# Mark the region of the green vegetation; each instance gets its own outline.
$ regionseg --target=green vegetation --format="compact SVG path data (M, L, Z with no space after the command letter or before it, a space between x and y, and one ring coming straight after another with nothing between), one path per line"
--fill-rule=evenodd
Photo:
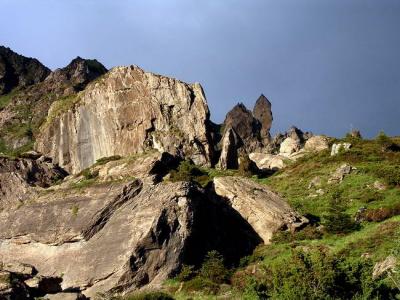
M229 176L238 175L238 170L226 170L210 169L199 167L195 165L189 160L186 160L181 162L176 170L172 170L170 173L169 181L173 182L182 181L190 181L195 182L199 184L203 187L205 187L210 183L211 183L214 177L225 176Z
M75 217L78 215L79 207L77 204L73 204L75 205L72 205L71 210L72 215Z
M55 101L52 105L50 110L49 111L46 121L43 125L44 126L45 126L52 123L52 121L62 114L66 112L73 107L80 101L80 97L76 94L66 96L59 99Z
M274 236L270 245L261 245L255 249L252 255L242 258L238 267L227 270L223 264L223 258L214 253L211 262L209 256L198 270L192 266L183 266L180 274L173 280L166 281L164 289L177 299L215 299L215 297L238 299L399 299L400 267L393 271L389 271L377 278L372 278L373 266L390 255L395 255L400 261L400 183L399 179L400 153L384 146L399 143L397 139L382 136L374 140L367 140L349 135L343 140L336 140L335 142L351 141L353 147L348 151L343 151L332 157L328 151L308 155L289 165L284 169L267 178L250 177L258 182L265 184L288 200L290 204L310 220L310 224L297 232L281 231ZM221 171L196 167L188 162L182 162L176 171L172 172L170 180L190 180L198 182L203 185L216 176L239 175L239 171ZM344 163L348 163L356 168L339 183L327 183L333 172ZM317 177L321 183L313 186L309 183ZM212 272L206 271L210 265Z
M175 299L168 294L161 292L141 292L143 293L139 293L131 295L123 299L128 300L171 300Z
M113 156L105 157L101 158L96 161L95 165L105 165L107 163L111 161L116 161L121 159L122 157L119 155L115 155Z
M12 98L18 94L19 92L19 90L18 89L14 89L14 90L4 95L1 95L0 98L0 110L4 108L11 102Z

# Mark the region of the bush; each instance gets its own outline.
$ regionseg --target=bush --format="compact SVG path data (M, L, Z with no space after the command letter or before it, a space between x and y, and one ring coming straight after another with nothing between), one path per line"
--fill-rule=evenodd
M372 280L372 273L373 265L371 261L361 259L349 260L331 255L326 248L316 248L304 250L293 250L291 256L270 266L270 270L272 277L269 287L269 296L274 299L384 299L391 299L394 295L394 291L387 287L381 282Z
M320 239L323 237L323 233L316 226L310 225L312 226L307 226L301 230L299 231L293 232L285 231L281 231L273 235L273 237L271 241L277 243L286 243L295 241Z
M328 212L323 218L323 225L325 226L325 230L329 233L338 234L343 234L351 232L358 229L358 224L354 221L350 215L346 213L346 208L341 197L341 192L335 192L332 196L329 205Z
M93 171L89 168L85 169L81 172L81 174L84 178L86 180L94 179L98 177L99 173L96 169L96 171Z
M122 299L126 300L173 300L174 298L170 296L170 295L163 292L141 292L143 293L139 293L127 296L128 297Z
M380 131L376 138L377 143L384 148L388 147L389 146L393 143L391 139L382 131Z
M101 158L96 161L96 165L103 165L111 161L121 160L119 159L123 158L119 155L115 155L113 156L105 157Z
M172 170L170 173L170 180L173 182L182 181L186 181L190 182L190 181L199 183L201 186L205 187L211 180L207 173L204 172L188 160L185 160L180 163L177 169L178 170Z
M371 222L380 222L397 215L400 215L400 204L397 204L391 207L384 207L376 209L367 209L361 213L360 219L364 221Z
M189 280L185 282L183 288L188 291L200 291L213 294L217 293L221 284L229 282L230 271L225 267L223 257L216 251L210 251L206 256L204 261L201 267L198 271L196 276ZM192 269L191 267L186 267L184 266L181 273L178 277L182 274L182 278L189 278L193 276Z
M203 278L208 279L217 284L227 283L229 278L229 271L225 268L223 257L216 251L215 250L208 252L199 272L198 276Z
M396 165L392 165L388 166L389 165L383 165L385 166L381 166L378 168L373 169L373 173L378 177L383 179L388 185L393 186L400 186L400 166Z
M182 282L185 281L187 281L194 277L195 273L194 268L194 266L188 265L183 265L181 271L176 277L176 279Z

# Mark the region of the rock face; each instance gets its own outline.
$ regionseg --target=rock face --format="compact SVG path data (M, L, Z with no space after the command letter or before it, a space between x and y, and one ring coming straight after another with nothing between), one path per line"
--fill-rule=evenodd
M100 80L90 85L74 99L69 99L68 102L54 103L50 109L47 122L42 128L42 132L37 140L36 149L54 158L57 163L74 173L78 172L94 163L99 158L115 155L127 155L153 149L192 159L198 165L210 165L212 148L209 143L209 134L207 130L209 119L209 111L202 88L199 84L186 84L177 80L146 72L135 66L114 68Z
M26 148L31 146L38 132L40 126L44 121L47 115L50 105L57 99L67 99L67 97L71 97L81 90L91 81L107 72L106 68L95 60L88 60L80 58L75 58L69 65L64 68L55 70L45 80L7 95L9 99L8 103L4 103L4 107L0 111L0 139L2 139L9 150L14 150L22 147Z
M220 158L217 167L224 170L229 169L238 169L238 149L241 145L241 140L232 128L229 128L225 133L222 139L222 148Z
M226 116L224 123L224 125L227 131L231 127L242 140L246 148L254 149L260 147L260 137L261 125L260 121L255 118L250 110L247 109L244 104L240 103L235 106Z
M256 119L261 123L261 137L268 142L270 138L270 129L272 125L273 118L270 101L262 94L257 100L253 110L253 114Z
M263 239L264 243L269 243L272 236L276 231L283 229L295 230L308 222L308 220L298 214L290 207L286 201L268 189L265 185L261 185L254 182L247 178L239 177L218 177L214 179L215 192L220 196L227 199L229 204L252 226L259 236Z
M195 185L186 182L162 183L146 179L162 173L163 169L157 161L167 163L161 154L155 153L145 157L139 157L133 162L122 159L91 168L99 174L95 181L84 179L82 175L67 177L62 184L37 193L20 207L14 208L10 205L0 212L0 261L6 264L15 261L21 262L34 266L40 276L62 277L59 292L80 291L87 296L92 297L98 293L122 293L145 285L156 286L177 272L183 264L199 265L207 252L215 249L225 256L228 262L237 262L240 257L250 254L261 239L251 226L233 208L213 194L207 192ZM108 180L100 174L109 174L112 169L115 177ZM132 179L132 174L141 179ZM133 172L124 173L127 168Z
M22 204L35 194L34 187L48 187L57 181L66 177L67 173L62 169L57 166L52 164L50 159L43 157L35 159L12 158L0 157L0 210L7 208L14 208Z
M35 59L25 57L14 52L8 48L0 46L0 95L5 94L9 92L13 89L17 87L25 87L44 80L50 72L50 70Z

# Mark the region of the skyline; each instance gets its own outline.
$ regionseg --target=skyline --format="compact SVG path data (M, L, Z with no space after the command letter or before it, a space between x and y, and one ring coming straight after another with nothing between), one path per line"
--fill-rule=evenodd
M108 0L96 1L58 1L45 0L32 3L26 0L18 1L0 0L6 14L0 20L0 43L20 54L36 58L52 69L66 66L76 56L97 59L107 67L135 64L147 71L173 77L186 82L200 82L204 88L213 122L222 122L227 112L238 102L243 102L250 110L261 93L271 101L274 118L272 133L286 131L292 124L305 131L341 137L353 128L360 129L365 137L374 137L381 129L391 135L400 135L399 116L400 112L400 36L397 31L400 26L400 2L391 0L377 1L313 1L231 1L228 5L221 1L155 1L114 3Z

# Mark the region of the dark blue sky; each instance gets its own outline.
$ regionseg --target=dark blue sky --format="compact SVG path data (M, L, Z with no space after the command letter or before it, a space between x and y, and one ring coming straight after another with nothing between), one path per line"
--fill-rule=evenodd
M135 64L149 71L175 77L188 82L200 82L204 87L214 121L221 122L229 109L240 100L250 108L262 92L272 101L274 117L273 131L283 131L292 125L318 133L342 136L353 127L358 128L367 136L375 136L380 129L392 135L400 135L400 0L201 0L51 0L0 0L0 43L10 47L19 53L37 58L52 69L64 66L74 57L96 58L108 67Z

